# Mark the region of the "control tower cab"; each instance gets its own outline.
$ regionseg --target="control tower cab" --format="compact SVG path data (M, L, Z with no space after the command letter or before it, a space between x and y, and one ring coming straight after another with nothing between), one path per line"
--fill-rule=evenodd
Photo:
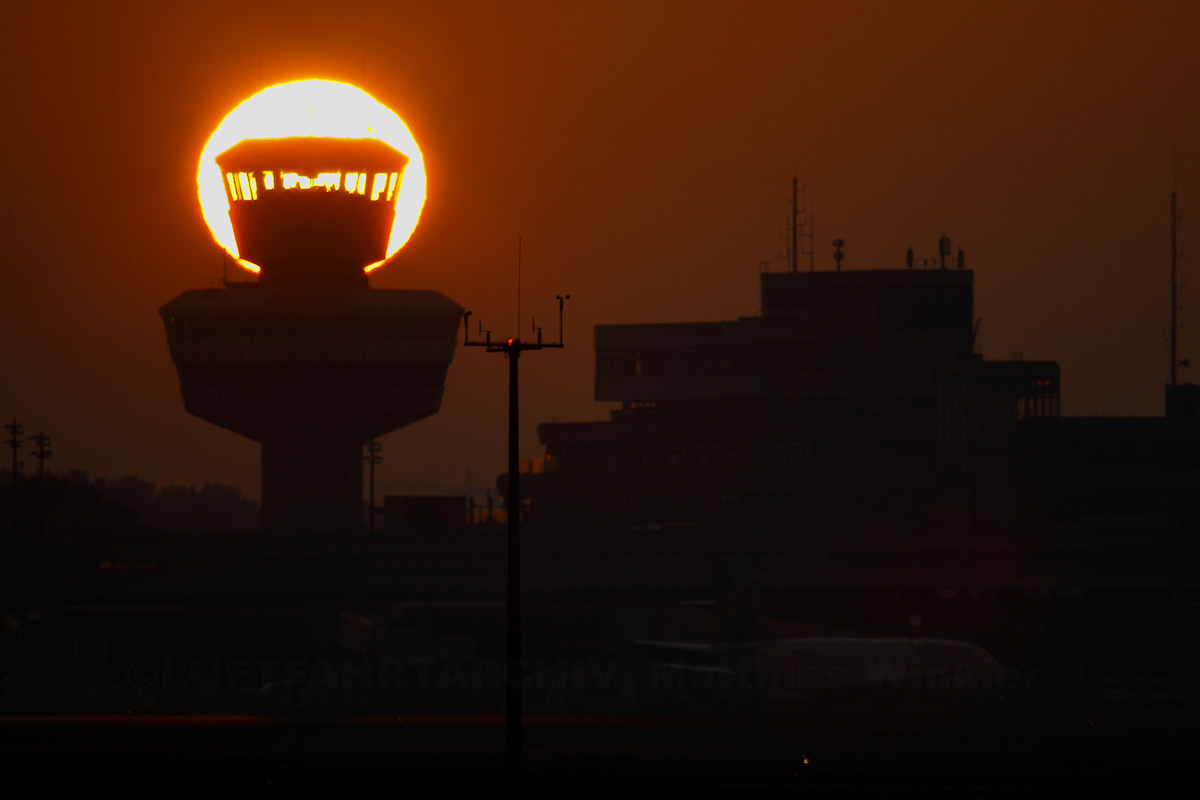
M335 285L366 287L365 266L384 260L395 217L395 198L409 157L378 139L344 139L329 137L294 137L279 139L254 139L241 141L215 157L222 174L239 257L261 267L260 281L277 286L313 290Z

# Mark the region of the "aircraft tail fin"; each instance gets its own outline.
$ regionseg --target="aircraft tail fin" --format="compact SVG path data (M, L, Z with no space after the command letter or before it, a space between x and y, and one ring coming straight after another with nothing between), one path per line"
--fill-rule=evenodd
M714 556L712 560L712 580L722 642L730 643L756 641L762 638L761 631L743 592L736 584L728 567L720 557Z

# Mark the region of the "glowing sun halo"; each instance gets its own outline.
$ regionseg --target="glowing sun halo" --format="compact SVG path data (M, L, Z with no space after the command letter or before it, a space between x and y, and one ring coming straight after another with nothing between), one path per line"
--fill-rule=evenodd
M410 158L396 198L396 214L385 259L394 255L408 240L416 226L425 200L426 180L421 154L411 133L396 114L361 90L348 84L319 80L306 80L270 87L245 101L227 116L208 141L199 162L197 177L198 192L204 218L214 238L230 254L237 256L238 251L229 215L229 206L216 156L243 139L275 138L309 136L380 139ZM257 266L239 258L240 265L257 272ZM368 272L380 265L381 261L366 267Z

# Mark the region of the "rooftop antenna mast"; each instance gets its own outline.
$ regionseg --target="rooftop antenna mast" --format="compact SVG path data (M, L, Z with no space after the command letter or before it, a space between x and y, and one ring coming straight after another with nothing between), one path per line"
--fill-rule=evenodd
M1177 386L1177 371L1179 366L1189 366L1188 359L1178 359L1177 348L1178 331L1182 326L1178 319L1178 294L1179 284L1177 268L1177 259L1183 255L1177 239L1177 232L1180 216L1177 207L1177 179L1176 156L1173 148L1171 207L1171 226L1170 230L1171 242L1170 277L1170 325L1169 342L1170 356L1169 385L1173 387Z
M791 212L787 232L782 236L788 243L785 256L789 272L797 272L800 254L809 255L810 272L813 268L812 225L812 216L810 212L807 224L802 221L802 215L807 212L806 191L806 182L794 177L792 184L792 195L790 201ZM805 249L803 243L805 239L809 239L809 247Z
M792 185L791 214L791 241L789 271L795 273L798 269L798 215L800 211L798 203L799 185L798 179L794 176Z
M509 360L509 375L507 537L507 658L506 683L506 758L509 777L514 788L519 787L522 761L522 678L520 524L521 497L520 492L519 435L519 357L523 351L563 348L563 303L571 297L567 295L557 295L559 315L559 334L557 342L543 343L541 329L532 321L535 342L524 342L515 337L493 342L490 330L485 331L479 321L479 332L486 335L482 341L470 339L469 324L470 310L464 313L464 346L484 347L486 353L504 353Z

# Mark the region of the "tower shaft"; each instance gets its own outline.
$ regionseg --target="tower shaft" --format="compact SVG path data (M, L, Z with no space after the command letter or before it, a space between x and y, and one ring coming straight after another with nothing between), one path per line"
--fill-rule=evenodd
M335 436L327 438L284 441L263 441L262 446L262 489L263 527L268 530L357 529L361 523L363 484L361 451L363 442Z

